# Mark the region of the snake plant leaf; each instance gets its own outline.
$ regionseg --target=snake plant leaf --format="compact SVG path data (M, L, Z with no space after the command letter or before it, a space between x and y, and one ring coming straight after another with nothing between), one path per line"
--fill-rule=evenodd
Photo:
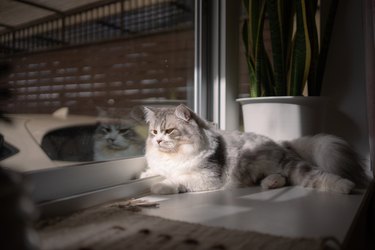
M259 84L255 84L257 81L255 73L254 58L251 56L249 46L249 38L250 40L248 33L248 23L246 20L243 25L242 34L243 42L245 50L245 54L247 65L249 75L250 87L250 94L252 94L256 97L261 91Z
M339 0L331 0L331 3L328 10L327 20L323 26L324 27L321 38L321 45L318 64L317 68L316 79L316 89L314 93L314 95L320 95L323 78L325 69L328 51L330 44L331 36L333 28L338 5L339 4Z
M248 14L247 16L249 23L248 27L249 31L249 35L251 39L249 40L251 47L253 51L256 51L257 46L256 42L258 38L259 32L262 27L264 16L264 12L265 0L250 0L248 3ZM254 52L254 56L255 58L255 54Z
M317 25L315 20L318 4L318 0L244 0L244 4L247 16L244 22L242 34L250 80L250 97L281 95L298 96L302 95L306 82L308 85L308 94L314 96L320 95L323 76L326 63L327 55L337 7L339 0L330 0L330 6L322 34L320 44L317 29ZM265 22L269 20L271 52L263 37L265 30Z
M254 61L255 59L256 41L258 32L259 24L262 18L262 13L263 15L261 8L262 2L265 0L244 0L244 3L246 10L247 15L246 19L247 27L247 45L249 50L248 52Z
M304 87L306 83L308 77L311 59L311 46L309 36L307 20L306 13L306 0L296 0L296 30L295 35L293 41L293 45L291 57L291 63L289 73L288 91L288 95L294 96L298 96L302 95Z
M270 60L265 51L265 49L264 48L264 53L265 57L262 60L264 64L262 75L264 76L264 78L262 82L262 89L261 96L275 96L277 95L274 81L274 74Z
M280 13L281 9L279 3L281 2L278 0L269 0L267 6L267 11L269 19L270 30L271 38L273 66L274 73L275 79L275 92L279 95L286 95L286 88L285 84L286 80L286 76L285 61L284 62L285 54L283 40L283 26L282 13Z
M270 76L268 75L270 71L268 68L269 64L267 61L267 55L264 46L263 36L264 24L264 20L266 4L266 0L255 0L247 1L245 0L245 5L247 12L247 21L246 28L243 29L243 33L246 38L244 41L246 44L245 49L247 45L247 53L248 63L250 78L250 96L255 97L264 95L268 95L268 90L272 84L269 82Z
M319 59L319 42L318 38L317 27L315 17L317 9L317 0L310 0L306 2L306 9L307 23L310 41L311 47L311 62L310 69L308 77L308 96L314 96L319 95L317 92L317 70Z
M287 91L287 73L288 57L287 57L291 38L293 21L293 7L292 0L269 0L267 3L267 11L269 19L270 31L271 37L272 53L274 76L275 91L275 95L281 96L286 95Z
M258 14L260 14L255 30L253 30L255 33L253 37L255 38L255 45L254 43L255 51L255 71L256 77L259 82L257 83L261 85L261 92L260 96L267 96L274 95L274 85L272 81L273 79L272 75L271 64L269 60L268 55L265 48L263 35L264 33L264 22L266 10L266 4L267 0L260 0L258 5L259 9ZM254 0L252 0L251 3L258 2Z

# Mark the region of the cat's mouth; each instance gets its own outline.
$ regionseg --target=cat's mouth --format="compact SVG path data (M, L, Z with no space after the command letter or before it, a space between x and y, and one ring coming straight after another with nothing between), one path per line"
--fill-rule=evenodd
M174 145L168 144L164 144L160 145L160 143L157 147L159 151L166 152L175 152L176 150Z
M115 144L108 144L107 147L113 150L124 150L128 148L125 146L123 146Z
M158 149L159 151L169 153L175 152L177 151L173 148L169 148L159 147Z

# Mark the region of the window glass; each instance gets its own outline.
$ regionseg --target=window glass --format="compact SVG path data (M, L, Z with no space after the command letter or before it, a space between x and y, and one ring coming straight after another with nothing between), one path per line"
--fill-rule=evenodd
M146 105L173 105L182 103L192 106L193 101L194 57L194 0L121 0L109 4L72 11L64 17L58 16L47 21L0 33L1 48L0 53L5 71L1 76L0 87L10 89L12 94L11 98L2 102L2 109L13 118L13 125L0 123L0 131L9 143L20 149L20 153L6 159L10 166L12 158L20 157L27 161L31 154L36 158L43 159L52 166L70 165L74 162L99 161L138 156L144 154L144 141L147 135L145 125L138 119L134 119L133 112L139 112L139 107ZM22 155L23 148L27 148L27 155Z

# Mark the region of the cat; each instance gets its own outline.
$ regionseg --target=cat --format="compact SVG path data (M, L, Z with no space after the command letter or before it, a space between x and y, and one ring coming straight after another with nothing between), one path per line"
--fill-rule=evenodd
M142 132L142 126L128 116L123 116L120 114L116 114L116 111L110 112L101 109L99 112L99 122L93 136L94 145L93 148L93 161L101 161L117 159L138 156L143 155L144 151L145 137Z
M290 141L276 142L265 136L253 133L244 133L236 131L221 131L216 129L208 122L201 118L186 106L182 104L176 107L168 107L160 108L144 107L144 118L149 127L149 133L146 143L146 154L147 168L141 173L140 178L159 175L166 179L151 186L151 192L155 194L173 194L185 192L204 191L238 187L259 185L266 189L278 188L287 185L297 185L324 191L348 194L352 192L355 187L365 187L369 182L358 156L345 141L332 135L320 134L309 137L303 137Z

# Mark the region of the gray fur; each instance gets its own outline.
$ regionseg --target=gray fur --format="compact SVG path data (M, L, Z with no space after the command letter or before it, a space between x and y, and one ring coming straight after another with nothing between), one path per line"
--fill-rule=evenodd
M93 160L100 161L111 160L136 156L144 154L144 137L137 131L138 125L133 119L118 114L114 115L101 109L98 118L99 122L97 127L93 136L94 145L93 152Z
M152 186L152 192L162 194L195 191L200 191L234 187L260 185L264 188L277 188L288 184L314 188L324 191L343 193L350 193L355 186L363 187L368 184L368 180L356 154L347 143L340 139L331 135L319 135L311 137L304 137L291 141L278 143L264 136L252 133L233 132L216 130L184 105L180 105L175 108L145 108L145 114L146 120L149 125L150 134L146 142L146 157L148 164L148 169L140 176L162 175L165 180Z

